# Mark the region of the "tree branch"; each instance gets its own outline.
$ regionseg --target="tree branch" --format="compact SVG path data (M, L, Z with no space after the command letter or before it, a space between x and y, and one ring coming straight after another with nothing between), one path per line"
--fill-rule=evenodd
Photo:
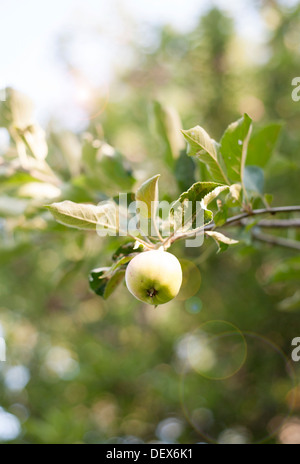
M300 228L300 219L289 219L285 220L263 220L259 221L256 225L261 228L271 228L275 229L286 228ZM248 224L243 224L246 225Z
M176 236L173 232L162 244L166 249L177 241L195 237L201 233L225 227L246 226L247 224L244 220L254 217L267 214L273 215L283 213L291 213L300 212L300 208L299 204L294 206L279 207L258 209L242 213L236 216L229 218L223 225L218 228L214 222L203 227L199 233L197 234L192 231L183 235ZM262 220L258 222L256 226L264 228L277 228L300 227L300 219L291 219L289 220ZM283 238L278 237L268 236L255 232L257 239L272 244L286 247L294 249L300 249L300 242L288 240Z
M255 227L252 231L252 235L253 239L272 245L274 245L300 251L300 242L279 237L266 234L259 232Z
M260 209L254 210L250 212L245 212L239 215L230 218L221 226L224 227L233 226L241 224L242 220L261 215L269 214L273 215L281 213L287 213L300 212L300 206L289 206L285 207L280 207ZM205 227L205 230L210 230L215 229L216 225L213 223Z

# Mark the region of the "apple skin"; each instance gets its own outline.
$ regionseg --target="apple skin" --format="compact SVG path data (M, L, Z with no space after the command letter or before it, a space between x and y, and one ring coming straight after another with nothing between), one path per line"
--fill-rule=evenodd
M125 278L127 287L134 297L145 303L156 306L164 304L175 298L179 293L182 283L182 269L179 261L175 256L167 252L159 250L154 250L141 253L131 260L127 268Z

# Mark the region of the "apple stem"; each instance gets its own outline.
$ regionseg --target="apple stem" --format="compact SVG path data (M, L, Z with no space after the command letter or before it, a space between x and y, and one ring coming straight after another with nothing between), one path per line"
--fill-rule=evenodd
M152 298L157 295L158 292L153 288L149 289L147 293L148 293L148 297L149 296Z

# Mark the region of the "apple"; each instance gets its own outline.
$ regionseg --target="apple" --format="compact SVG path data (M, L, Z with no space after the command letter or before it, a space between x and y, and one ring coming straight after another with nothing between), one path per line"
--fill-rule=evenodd
M128 290L140 301L156 306L166 303L175 298L179 292L182 284L182 269L179 261L175 256L167 252L160 250L142 252L131 260L127 268L125 278Z

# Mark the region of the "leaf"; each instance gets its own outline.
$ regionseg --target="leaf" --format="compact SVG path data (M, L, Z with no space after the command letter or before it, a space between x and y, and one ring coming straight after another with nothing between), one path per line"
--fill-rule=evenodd
M103 278L104 273L107 272L107 268L98 268L100 269L95 269L90 273L89 280L90 288L98 295L104 298L104 299L108 299L113 292L122 281L124 279L125 273L124 269L117 270L113 275L108 278Z
M110 267L101 268L95 269L91 271L89 279L91 289L97 294L101 296L106 299L110 296L119 284L123 279L125 274L126 265L133 259L136 253L132 254L133 255L124 256L116 262Z
M242 204L242 188L241 184L234 184L230 186L229 190L230 190L228 195L226 199L226 203L228 206L229 207L236 207Z
M248 149L247 162L248 165L255 165L264 168L270 159L274 150L275 150L280 134L282 127L282 123L272 123L260 129L253 134L250 140Z
M215 200L221 193L229 188L228 186L221 186L217 187L205 196L203 200L203 205L205 209L213 200Z
M200 161L206 165L214 181L222 183L229 184L229 181L227 177L225 164L220 151L220 146L215 140L211 139L205 130L199 126L197 126L189 130L183 130L182 132L186 140L188 141L190 149L188 154L191 156L196 156Z
M99 180L109 185L113 184L120 189L125 190L131 190L136 181L133 175L132 170L130 166L121 154L115 149L106 143L104 143L98 151L96 156L97 164L99 171Z
M97 168L97 163L96 159L98 150L101 146L101 141L97 139L94 139L93 135L89 133L86 133L85 136L81 142L82 144L82 160L85 170L89 172L90 173L94 173L96 168Z
M242 118L230 125L225 132L221 140L221 147L220 149L226 165L229 178L235 182L241 182L246 161L247 150L252 128L252 120L246 113Z
M214 216L214 222L217 227L221 227L227 221L228 217L228 205L223 203L218 205L218 211Z
M122 266L126 265L127 264L132 260L135 255L135 254L131 255L128 255L123 257L116 262L109 268L103 273L102 278L108 278L112 276L115 272L117 270Z
M131 242L126 243L121 245L116 251L112 257L113 261L116 261L125 256L127 256L133 253L137 253L141 251L143 251L143 246L139 244L139 246L140 247L136 248L136 242L131 241Z
M82 151L82 161L84 165L86 173L87 184L86 188L91 188L105 192L109 195L115 195L117 191L131 191L136 181L131 168L126 159L114 148L108 144L96 139L89 133L89 137L84 140Z
M64 130L63 132L51 134L51 140L53 144L57 147L58 153L60 153L63 161L69 172L72 178L79 176L82 170L82 160L84 149L81 145L79 137L73 133L69 131Z
M37 182L37 181L34 177L27 173L23 172L16 172L11 168L12 169L7 169L7 172L5 172L5 167L2 171L0 168L0 188L1 190L8 189L13 189L19 186L22 186L32 182Z
M102 230L106 229L118 233L118 217L116 205L112 202L107 202L97 206L88 204L79 204L69 201L65 201L60 203L54 203L50 206L46 206L58 222L64 225L75 228L86 230Z
M135 193L130 192L128 193L123 193L113 197L112 200L119 206L125 206L125 204L128 206L132 203L136 201L136 198Z
M103 297L104 299L108 299L118 286L123 280L125 276L125 271L123 270L118 270L108 281L106 286L105 289Z
M4 92L5 97L5 101L0 101L0 126L9 129L11 125L20 129L25 129L33 124L33 120L34 108L32 101L28 97L21 93L11 88L6 88Z
M144 217L148 217L149 219L156 216L157 208L159 199L158 182L160 175L156 175L143 183L136 193L136 197L137 207L140 211L140 215Z
M181 195L177 201L182 203L184 200L188 199L189 201L196 202L196 201L200 202L204 200L206 205L215 198L214 193L218 189L224 190L229 186L223 186L217 183L213 182L197 182L191 186L189 190Z
M194 159L188 156L185 151L182 151L179 157L176 162L174 172L178 187L181 192L186 190L190 188L196 181L195 173L196 167Z
M47 156L48 152L48 147L46 141L46 133L39 125L35 124L34 125L28 126L28 128L22 132L21 137L26 143L34 157L38 160L45 160Z
M259 167L257 166L247 166L245 167L244 176L244 186L246 190L249 194L257 193L261 195L263 195L264 187L264 174L263 170Z
M177 159L184 148L184 141L181 134L182 126L179 114L177 112L173 107L164 105L157 101L154 101L153 105L155 117L157 122L156 126L159 133L165 143L166 150L165 157L167 164L172 167L175 159Z
M270 194L265 194L264 197L265 202L270 206L272 205L274 199L274 195Z
M218 253L220 253L226 251L230 245L233 245L239 243L239 242L233 239L231 239L227 237L221 233L213 231L207 231L206 234L207 235L213 238L216 242L218 246Z
M197 182L188 191L183 193L173 205L171 211L171 221L173 224L174 230L178 233L185 233L192 230L194 228L198 229L213 221L213 213L205 208L209 202L209 198L213 198L210 194L220 188L220 184L209 182ZM204 223L199 227L197 223L199 220Z

